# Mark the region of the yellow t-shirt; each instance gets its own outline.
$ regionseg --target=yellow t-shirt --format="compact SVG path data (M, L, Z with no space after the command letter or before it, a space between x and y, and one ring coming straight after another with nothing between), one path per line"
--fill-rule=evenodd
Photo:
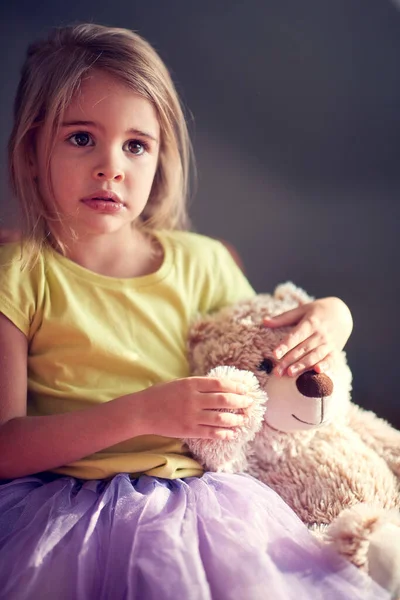
M28 366L28 415L49 415L77 410L146 388L154 384L188 376L189 372L186 354L186 340L190 323L198 313L206 313L254 295L254 291L223 245L217 241L189 232L160 232L156 234L164 250L164 260L157 272L142 277L121 279L100 275L86 269L50 249L44 250L37 264L30 270L21 270L19 243L0 247L0 310L27 336L29 343ZM106 478L121 472L129 472L133 477L142 473L171 479L201 474L202 470L179 439L147 435L133 438L56 470L56 472L86 479Z

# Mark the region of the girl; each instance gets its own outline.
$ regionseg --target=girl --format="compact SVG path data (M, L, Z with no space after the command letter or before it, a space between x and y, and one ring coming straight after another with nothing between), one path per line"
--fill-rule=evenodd
M255 293L222 244L181 230L186 226L185 197L188 177L189 141L181 108L167 69L149 44L131 31L81 24L54 31L48 39L29 47L15 103L15 122L9 146L11 179L24 216L24 241L3 246L0 256L0 479L0 595L8 600L37 599L233 599L386 598L386 594L357 570L320 547L281 499L266 487L248 476L204 473L179 440L184 437L231 438L245 417L212 409L244 408L250 403L243 389L229 381L189 376L184 348L188 327L195 313L211 311ZM336 298L321 300L274 320L275 324L299 322L293 333L277 351L280 372L296 373L312 367L322 370L333 352L343 347L352 326L347 307Z

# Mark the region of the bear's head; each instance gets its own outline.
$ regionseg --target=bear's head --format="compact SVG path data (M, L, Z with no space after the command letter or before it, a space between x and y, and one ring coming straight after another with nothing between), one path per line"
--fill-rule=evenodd
M189 334L189 361L192 375L206 375L212 369L218 366L231 366L254 373L267 397L267 408L264 419L265 424L275 430L283 432L291 432L316 428L344 416L350 402L351 382L351 375L344 352L338 353L329 371L321 375L311 370L296 377L278 376L272 371L277 362L273 355L274 350L289 330L289 327L269 328L262 323L265 316L275 316L313 300L304 291L290 283L278 285L273 295L261 294L250 299L222 309L216 313L199 318L193 325Z

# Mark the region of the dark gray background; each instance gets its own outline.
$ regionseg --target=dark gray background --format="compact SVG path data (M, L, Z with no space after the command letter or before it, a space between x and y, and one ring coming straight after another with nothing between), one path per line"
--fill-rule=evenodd
M1 7L0 46L2 81L1 110L1 146L4 150L11 123L12 100L27 43L45 34L50 26L89 21L135 29L154 45L170 68L188 109L199 171L198 189L191 211L196 231L229 240L237 247L245 262L247 274L257 291L271 291L278 282L292 280L315 296L338 295L348 303L354 315L355 329L347 348L354 376L354 400L400 426L400 400L397 390L399 332L399 208L400 174L398 166L400 134L400 11L388 0L273 0L221 1L147 0L143 2L72 0L61 4L47 0L41 2L21 1ZM5 149L0 156L2 172L0 216L4 224L14 223L15 208L6 188Z

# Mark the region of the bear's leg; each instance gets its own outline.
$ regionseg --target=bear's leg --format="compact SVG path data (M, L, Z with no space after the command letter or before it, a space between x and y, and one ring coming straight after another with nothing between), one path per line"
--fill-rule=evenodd
M325 535L325 541L334 547L337 552L344 556L356 566L368 573L374 580L391 593L393 598L400 597L400 514L394 510L390 511L379 507L360 503L348 509L343 510L341 514L335 519L327 529Z
M368 573L374 580L391 593L393 598L400 599L400 526L390 522L384 524L371 534L367 557L369 566Z

